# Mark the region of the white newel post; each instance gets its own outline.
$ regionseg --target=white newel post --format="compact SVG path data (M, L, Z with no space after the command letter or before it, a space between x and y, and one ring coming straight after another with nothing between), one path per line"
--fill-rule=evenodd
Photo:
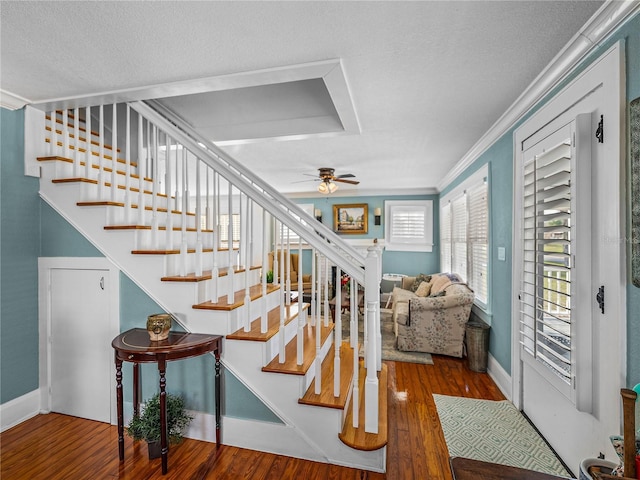
M369 341L365 353L367 361L366 369L365 392L365 432L370 433L378 433L378 420L379 400L378 395L379 389L377 373L377 349L375 340L375 320L379 306L379 278L377 278L378 270L378 259L377 252L375 247L369 247L367 256L365 260L365 291L366 319L369 336Z

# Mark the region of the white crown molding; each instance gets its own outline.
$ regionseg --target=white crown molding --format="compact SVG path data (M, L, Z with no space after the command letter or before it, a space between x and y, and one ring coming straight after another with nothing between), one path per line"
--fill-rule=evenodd
M543 98L548 92L564 78L589 54L594 50L615 30L634 14L640 10L640 1L627 1L608 0L572 38L506 111L464 156L457 163L447 174L437 186L438 191L442 191L461 174L482 154L505 133L525 114Z
M367 189L349 190L345 191L339 190L333 194L322 194L316 191L298 192L294 192L282 193L289 198L320 198L322 199L336 197L352 197L375 196L381 197L400 196L413 196L436 195L440 192L437 189L429 187L430 188L407 188L385 189Z
M17 110L24 107L26 105L31 103L31 101L7 91L0 88L0 107L5 108L11 110Z

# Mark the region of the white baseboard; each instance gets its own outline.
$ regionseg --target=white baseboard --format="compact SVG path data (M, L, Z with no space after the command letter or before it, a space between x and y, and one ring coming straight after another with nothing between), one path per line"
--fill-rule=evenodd
M282 424L223 416L221 428L222 443L225 445L283 455L315 461L328 462L318 451L308 444L295 428ZM189 438L211 442L215 442L215 417L211 414L190 411L194 418L184 436Z
M40 407L41 393L39 388L22 396L0 405L0 431L4 431L17 425L30 418L34 417L40 413Z
M488 373L498 387L508 400L512 400L512 387L511 376L506 372L495 358L489 353L488 360Z

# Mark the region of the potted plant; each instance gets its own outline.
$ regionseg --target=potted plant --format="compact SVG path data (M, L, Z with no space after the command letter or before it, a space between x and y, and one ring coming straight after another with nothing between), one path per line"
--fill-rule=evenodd
M159 458L161 451L160 442L161 438L160 417L160 394L157 393L147 401L144 408L140 414L134 416L127 427L127 433L135 440L145 440L148 445L150 459ZM167 393L166 398L167 430L168 445L180 443L183 438L182 434L184 430L190 423L193 417L187 414L182 397Z
M272 270L270 270L267 272L266 279L267 283L273 283L273 281L274 275Z

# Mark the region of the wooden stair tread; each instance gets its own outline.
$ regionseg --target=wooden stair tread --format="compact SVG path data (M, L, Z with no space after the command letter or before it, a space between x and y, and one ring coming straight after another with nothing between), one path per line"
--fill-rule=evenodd
M69 163L73 164L74 160L70 158L66 157L58 156L45 156L43 157L37 157L37 161L43 162L52 161L60 161L65 163ZM130 176L137 181L139 180L139 174L131 172ZM112 172L112 168L104 165L103 170L110 173ZM92 163L91 168L97 170L101 169L99 165ZM153 182L153 179L144 176L143 180L147 182ZM120 175L126 175L126 172L120 170L116 170L116 173ZM81 167L85 167L86 163L83 159L79 163ZM132 162L129 164L133 167L137 167L137 162ZM125 160L119 160L120 163L125 163ZM96 156L98 155L94 153Z
M242 328L233 333L226 336L227 339L265 342L277 334L280 327L280 307L278 306L268 312L268 321L267 332L261 333L261 317L259 317L251 323L251 330L247 332ZM285 307L285 326L298 317L300 310L300 306L297 302ZM310 304L302 303L302 309L308 308Z
M285 357L286 359L284 363L280 363L278 355L262 369L263 372L280 373L298 375L304 375L308 370L315 359L316 355L316 327L313 327L309 324L305 324L303 336L304 342L304 356L302 365L297 365L297 338L295 337L285 346ZM323 345L334 328L334 324L331 322L327 328L321 322L321 345Z
M212 279L212 270L204 270L201 276L197 276L194 272L190 273L185 276L170 276L162 277L160 281L175 282L198 282ZM228 267L220 267L218 270L218 277L228 276ZM234 269L234 273L241 273L246 271L246 267L242 266L235 266ZM250 267L250 270L260 269L262 267L259 265Z
M109 225L104 227L105 230L150 230L153 228L149 225ZM197 229L192 227L187 227L185 231L192 232L197 232ZM174 231L182 231L182 227L175 226L171 229ZM204 233L213 233L213 230L202 229L201 232ZM158 227L159 230L167 231L166 230L167 227L163 225ZM119 202L111 202L119 204L111 206L120 206ZM120 204L123 206L125 204Z
M359 418L359 426L357 429L352 427L353 410L350 401L342 432L339 435L340 440L347 445L357 450L370 451L382 448L387 444L388 434L387 411L387 366L383 363L382 368L378 375L379 386L378 391L379 411L378 430L378 434L368 433L365 432L365 409L364 405L365 401L364 386L366 378L366 371L364 367L364 362L360 360L359 381L360 399Z
M327 354L322 364L321 394L315 394L315 379L314 379L303 397L298 400L298 403L309 405L340 409L344 409L350 392L353 375L353 350L348 341L342 343L340 350L340 396L334 397L334 370L335 348L332 348Z
M122 202L100 201L84 201L82 202L77 202L76 205L79 206L112 206L123 207L126 205ZM155 211L162 213L167 213L167 209L163 207L157 207ZM146 211L153 211L153 207L148 205L144 207ZM177 210L172 210L171 213L180 215L183 213ZM186 215L189 216L195 216L195 212L187 212ZM131 208L136 209L138 208L138 205L132 203ZM73 179L69 181L79 181L86 180L88 179ZM91 182L97 184L97 181L93 181ZM149 191L144 193L150 193Z
M181 253L180 249L176 249L168 250L156 249L158 250L133 250L131 253L135 255L175 255ZM210 248L203 248L202 251L204 253L212 253L214 249ZM186 253L195 253L196 249L192 248L188 248Z
M106 160L113 161L113 155L109 155L103 152L102 158ZM116 163L127 164L126 159L116 157ZM86 148L78 147L77 150L79 153L86 154ZM91 155L95 157L100 157L100 153L95 151L91 150ZM63 142L57 140L56 145L58 147L63 148L64 146ZM72 144L68 144L68 150L76 150L76 146ZM130 162L130 165L137 167L137 162ZM47 143L51 143L50 139L46 137L45 142ZM38 160L41 158L47 158L45 157L39 157ZM64 156L60 158L65 158ZM48 159L51 160L51 158Z
M209 301L194 305L193 306L194 309L229 311L240 307L244 305L245 293L245 289L237 290L234 295L234 301L231 305L227 304L227 295L219 297L217 304ZM250 286L249 293L251 301L258 299L262 296L262 284ZM267 287L267 294L268 294L279 289L280 285L268 284Z

